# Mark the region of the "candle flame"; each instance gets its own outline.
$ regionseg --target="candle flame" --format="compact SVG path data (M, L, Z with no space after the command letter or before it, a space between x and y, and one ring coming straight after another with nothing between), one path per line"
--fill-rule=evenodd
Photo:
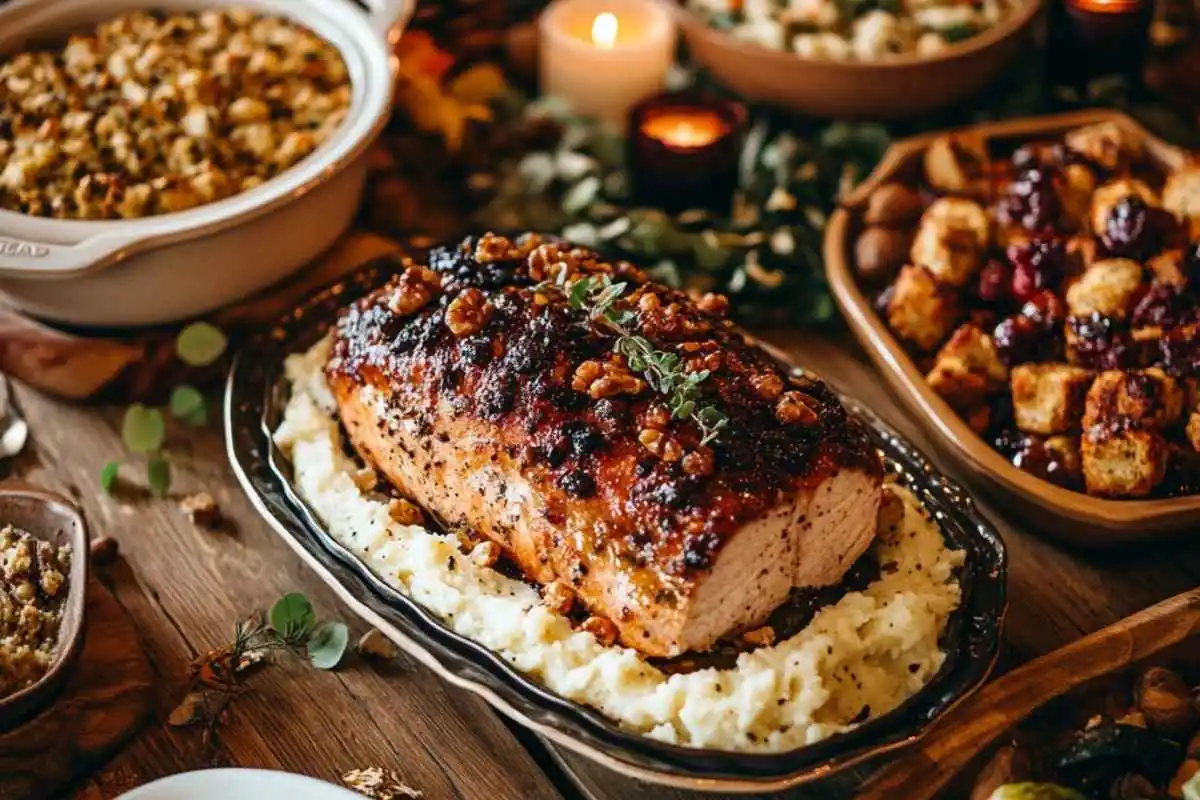
M618 36L619 23L617 18L613 13L605 12L598 15L593 22L591 35L594 44L600 49L611 49L614 45Z

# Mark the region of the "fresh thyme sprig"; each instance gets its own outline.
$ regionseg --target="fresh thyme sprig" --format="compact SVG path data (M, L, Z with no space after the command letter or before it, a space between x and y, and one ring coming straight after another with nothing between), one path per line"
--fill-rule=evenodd
M625 357L630 369L642 374L649 385L656 392L666 396L673 417L677 419L692 419L701 430L701 446L717 440L721 431L728 423L728 417L714 404L701 405L700 386L711 374L709 370L688 372L677 354L657 349L647 338L629 331L627 327L636 315L632 310L615 308L615 304L624 294L629 285L624 282L614 282L608 274L584 276L573 283L566 293L570 309L586 311L591 322L608 327L617 335L613 350ZM535 288L564 288L565 269L553 283L544 283Z

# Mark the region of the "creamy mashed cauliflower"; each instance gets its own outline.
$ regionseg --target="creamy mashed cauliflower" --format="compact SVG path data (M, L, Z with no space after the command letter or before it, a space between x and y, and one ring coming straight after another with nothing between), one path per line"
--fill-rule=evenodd
M962 596L953 571L963 563L964 553L947 549L939 532L910 493L896 487L906 506L903 521L882 533L873 547L878 562L887 566L878 580L822 609L802 631L773 645L739 655L735 667L676 674L662 673L631 648L600 645L591 634L574 630L567 618L542 606L536 589L463 555L457 537L392 521L386 504L361 491L353 479L359 465L344 453L332 396L321 372L330 346L326 339L307 352L289 357L285 368L293 391L275 439L291 460L296 488L325 524L329 533L388 583L440 617L449 628L492 649L519 670L563 697L594 707L630 731L686 746L769 753L797 748L851 728L867 707L870 718L884 714L921 689L936 673L945 659L937 641Z

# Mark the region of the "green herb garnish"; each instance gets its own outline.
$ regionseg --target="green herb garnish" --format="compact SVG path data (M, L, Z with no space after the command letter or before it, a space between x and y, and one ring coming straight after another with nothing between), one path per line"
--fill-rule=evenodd
M714 405L701 405L700 385L710 377L710 371L688 372L677 354L657 349L650 340L627 329L627 325L637 316L633 311L614 308L628 287L626 282L613 282L608 274L586 276L575 281L567 292L570 309L586 311L590 321L607 327L617 334L614 351L625 357L630 369L641 374L654 391L667 397L672 416L677 419L692 419L701 429L701 447L717 440L721 431L728 423L728 417ZM553 285L561 286L561 279Z
M169 406L172 416L188 424L199 427L207 423L207 408L205 399L202 393L194 387L186 385L180 385L173 390L169 402Z
M185 327L179 334L176 341L176 352L180 359L189 366L200 367L214 363L226 351L227 339L222 331L209 323L203 322L195 322Z

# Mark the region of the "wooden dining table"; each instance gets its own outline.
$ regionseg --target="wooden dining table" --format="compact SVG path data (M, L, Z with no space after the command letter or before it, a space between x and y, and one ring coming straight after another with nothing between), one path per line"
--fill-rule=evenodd
M197 727L173 727L167 719L188 691L187 667L197 655L230 641L235 620L295 590L307 594L321 618L346 620L355 639L367 631L255 512L230 471L219 424L198 428L172 427L169 437L173 478L168 498L100 490L101 467L122 454L121 408L63 403L17 384L13 400L32 430L29 445L7 468L9 475L70 496L83 510L94 537L110 537L119 543L119 557L94 572L131 620L149 666L152 713L137 733L98 763L76 763L81 773L59 797L108 798L165 775L212 766L245 766L292 771L336 782L347 771L375 766L389 768L426 799L578 798L683 800L696 794L637 783L536 737L505 718L472 693L448 685L402 653L387 661L349 654L335 671L319 671L297 658L281 658L248 683L251 690L236 700L211 744ZM1009 553L1009 607L1001 669L1052 650L1157 601L1200 584L1200 526L1176 538L1101 552L1064 549L1035 521L1021 523L977 493L986 514L1002 532ZM759 331L764 337L865 402L922 447L954 478L971 482L945 454L929 452L919 422L907 416L843 328ZM195 524L179 508L180 499L198 492L209 492L219 505L223 523L214 529ZM836 795L809 787L773 797L820 797ZM6 768L0 753L0 787L6 769L38 771L36 759Z

